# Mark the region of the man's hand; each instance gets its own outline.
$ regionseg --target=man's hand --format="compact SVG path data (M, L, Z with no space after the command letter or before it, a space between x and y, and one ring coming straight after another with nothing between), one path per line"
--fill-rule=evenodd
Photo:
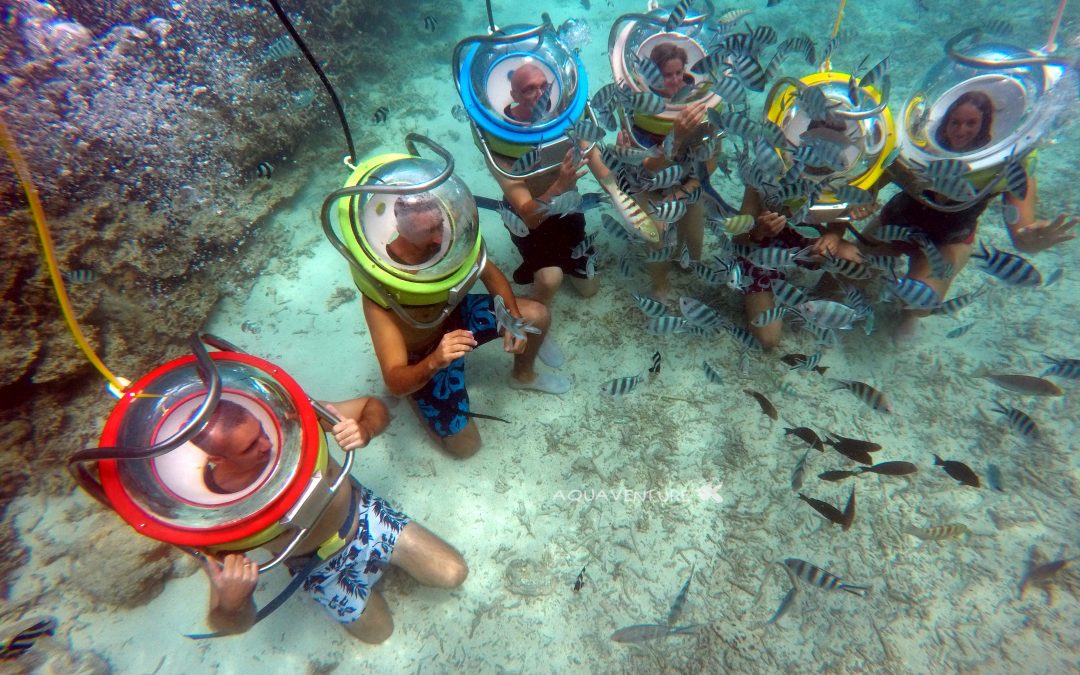
M444 334L435 350L428 358L432 360L433 364L437 370L446 367L455 360L472 351L478 344L470 330L459 329Z
M504 330L503 334L504 350L509 353L518 354L522 353L526 349L528 338L522 339L515 338L508 330Z
M673 127L674 131L674 139L676 144L681 143L703 123L708 107L706 101L700 101L684 108L677 116L674 121Z
M242 554L226 554L223 563L209 556L204 564L204 570L208 576L214 591L214 596L217 600L217 609L228 613L239 612L248 607L257 584L259 572L257 564Z
M1080 217L1069 217L1065 214L1061 214L1052 221L1038 220L1026 227L1016 230L1012 236L1013 241L1017 248L1023 252L1032 253L1043 251L1058 244L1075 238L1076 234L1071 232L1080 222Z
M556 196L575 189L578 180L585 174L586 170L584 167L588 158L582 153L579 161L574 161L574 149L568 149L561 163L558 176L552 185L551 191Z
M787 223L786 217L780 214L770 211L764 211L757 216L755 226L751 229L750 234L751 239L758 242L775 236L784 229Z
M857 221L863 220L871 216L879 209L879 205L876 201L872 203L852 206L848 210L848 214L851 219Z
M341 448L346 451L364 447L370 442L371 434L354 419L344 416L331 403L324 406L340 420L331 428L335 439Z

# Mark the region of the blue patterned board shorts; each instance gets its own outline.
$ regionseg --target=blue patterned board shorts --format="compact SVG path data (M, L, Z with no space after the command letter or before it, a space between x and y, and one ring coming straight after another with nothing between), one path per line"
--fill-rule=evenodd
M464 370L465 358L460 357L444 368L436 372L428 383L411 395L428 427L441 438L449 437L461 431L468 422L468 417L461 413L469 411L469 399L465 384ZM493 296L486 294L468 294L443 324L443 334L462 328L471 331L479 346L497 338L498 332L494 311ZM430 354L433 349L424 354L410 356L409 363L413 364Z
M339 551L313 570L304 582L304 589L341 623L351 623L359 619L365 607L370 590L381 577L393 551L398 536L410 520L407 516L391 508L388 503L359 484L354 483L358 505L357 511L358 523L356 537Z

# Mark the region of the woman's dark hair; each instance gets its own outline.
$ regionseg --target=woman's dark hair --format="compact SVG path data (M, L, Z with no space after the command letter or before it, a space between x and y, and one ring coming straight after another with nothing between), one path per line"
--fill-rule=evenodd
M951 151L955 150L950 146L947 136L947 124L956 110L963 105L969 105L977 109L982 114L982 125L976 137L972 143L971 149L983 147L991 141L990 131L992 127L994 106L990 97L982 91L968 91L961 95L950 105L937 128L934 138L940 147Z
M656 45L651 52L649 58L658 68L662 69L665 63L673 59L679 59L685 66L688 62L688 54L684 48L672 42L663 42Z

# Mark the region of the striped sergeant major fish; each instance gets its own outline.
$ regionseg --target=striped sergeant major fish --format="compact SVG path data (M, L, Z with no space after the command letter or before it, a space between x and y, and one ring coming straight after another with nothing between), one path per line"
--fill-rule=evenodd
M642 312L649 318L656 318L666 315L668 311L667 305L651 298L634 293L632 295Z
M601 391L614 398L618 398L633 391L643 380L642 375L639 375L616 378L604 383L601 387Z
M294 56L300 56L300 51L293 39L289 36L282 36L269 43L262 53L262 60L266 62L270 62Z
M693 298L681 296L679 300L679 308L681 313L688 323L703 328L710 329L718 327L724 323L724 319L714 310L706 304Z
M751 321L751 325L758 327L763 327L782 319L784 315L789 309L783 306L777 306L761 312Z
M1024 287L1039 286L1043 280L1037 268L1024 258L1018 255L1001 251L991 246L986 246L980 239L978 251L972 253L972 257L980 261L980 266L983 271L1001 280L1010 285Z
M819 326L811 322L803 322L802 328L815 337L815 346L820 347L835 347L839 343L836 332L831 328Z
M938 279L948 279L952 277L955 269L951 263L947 262L939 249L920 232L914 235L913 239L926 258L930 265L932 277Z
M678 4L669 12L668 17L663 28L665 32L671 32L681 26L694 0L679 0Z
M959 178L972 172L972 166L964 160L956 159L944 159L942 160L934 160L924 163L912 160L910 166L912 172L930 182L941 179Z
M1072 380L1076 380L1080 379L1080 359L1075 359L1043 355L1043 360L1052 365L1041 374L1041 377L1053 376L1057 376Z
M828 271L836 276L859 280L870 279L874 274L871 267L843 258L836 257L831 255L826 255L826 259L822 266Z
M805 260L809 252L810 247L798 248L767 247L758 249L752 252L748 259L757 267L767 270L781 270L795 265L797 261Z
M56 618L49 616L23 620L11 626L5 626L2 642L0 646L0 660L10 660L17 659L31 649L37 640L45 636L50 636L54 635L58 624Z
M562 193L554 197L548 202L537 200L540 205L537 212L544 216L549 216L554 215L563 216L580 212L580 208L582 203L582 197L580 193L575 190L571 190Z
M861 401L875 410L882 412L893 413L892 407L890 402L884 393L865 383L857 381L833 379L834 391L840 389L846 389L850 391Z
M637 112L648 115L655 115L665 111L667 107L667 104L662 97L650 91L630 93L626 98L626 102L630 108Z
M748 142L753 142L759 132L758 125L745 115L734 112L720 112L711 107L707 112L708 119L714 126L730 135L739 137Z
M710 285L721 285L726 281L722 273L705 263L699 262L692 262L690 268L695 275L701 280Z
M511 174L523 175L528 173L536 168L540 163L540 146L536 145L531 148L514 162L510 170Z
M795 307L792 311L806 322L820 327L841 330L850 330L856 321L865 318L860 313L848 306L838 302L827 300L810 300Z
M703 361L703 369L707 379L712 383L717 384L723 384L723 378L719 370L713 366L707 361Z
M594 232L585 236L574 248L570 253L570 257L573 259L584 257L588 254L599 231L594 231Z
M601 224L603 228L608 234L621 241L626 242L631 241L631 235L619 220L609 214L605 213L601 215Z
M648 182L648 189L653 190L658 190L672 187L681 183L686 172L682 166L676 164L667 167L656 173Z
M669 244L661 248L649 250L645 257L646 262L654 263L657 262L663 262L671 260L675 252L675 244Z
M865 597L869 591L869 587L850 584L844 582L839 578L829 572L803 560L792 558L788 558L783 562L797 578L810 585L825 590L842 590L860 597Z
M940 299L936 291L928 284L921 280L906 276L888 281L886 287L888 292L900 300L908 307L916 309L932 309L940 306Z
M500 203L498 213L503 223L507 230L516 236L521 237L525 237L529 235L529 231L528 227L521 218L504 203Z
M763 349L760 342L752 333L743 327L728 323L724 327L741 345L745 351L761 352Z
M606 134L605 130L587 118L583 118L574 123L567 131L566 135L574 139L588 143L596 143L602 140Z
M778 303L787 307L795 307L809 301L809 299L802 289L790 283L780 279L773 279L771 285L774 298Z
M1031 417L1018 409L1006 406L999 401L994 400L992 410L1004 416L1006 419L1010 428L1028 438L1036 440L1041 436L1037 425Z
M663 316L652 318L646 322L646 331L653 335L668 335L686 332L687 328L687 322L683 317L673 316Z
M584 257L584 265L576 268L575 271L581 274L583 274L586 279L591 279L595 277L597 272L596 267L597 254L594 254Z
M687 213L687 206L684 201L676 199L662 202L649 202L654 217L659 220L668 223L673 223L678 221Z
M883 242L914 242L913 237L916 233L912 228L905 226L893 224L889 224L882 227L874 233L874 238Z
M982 295L986 293L986 286L984 285L975 291L957 296L944 302L939 306L929 311L933 315L954 315L962 309L969 305Z
M907 525L902 528L903 533L913 536L925 541L939 541L947 539L959 538L965 535L970 535L971 531L963 524L951 523L942 525L923 528Z
M503 329L510 333L515 338L521 340L527 340L527 333L537 334L541 334L542 331L523 318L515 317L510 314L505 305L503 298L499 295L495 295L493 305L498 328Z

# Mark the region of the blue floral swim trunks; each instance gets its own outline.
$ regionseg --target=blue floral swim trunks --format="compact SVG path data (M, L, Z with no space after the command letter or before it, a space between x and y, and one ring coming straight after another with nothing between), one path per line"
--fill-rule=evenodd
M469 401L464 374L465 358L461 357L439 371L420 389L411 395L428 427L441 438L449 437L461 431L468 422ZM443 324L443 334L456 330L463 329L471 331L479 346L499 337L492 296L485 294L468 294ZM432 349L426 353L410 356L409 364L417 363L431 353Z
M355 538L339 551L313 570L304 582L304 589L341 623L351 623L359 619L365 607L370 590L381 577L393 551L398 536L411 519L395 510L384 500L376 496L366 488L354 482L358 524Z

